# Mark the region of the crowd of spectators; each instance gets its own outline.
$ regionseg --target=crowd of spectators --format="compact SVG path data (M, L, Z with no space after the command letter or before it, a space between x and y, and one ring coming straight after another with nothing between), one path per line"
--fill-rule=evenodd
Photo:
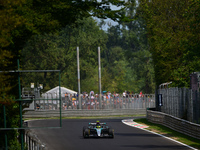
M141 91L140 94L136 94L132 92L124 91L122 95L119 95L121 94L115 92L111 93L110 91L103 91L101 101L101 108L104 109L115 109L128 108L132 104L134 100L139 99L144 96L143 95ZM81 99L79 102L79 97L78 94L74 94L72 95L67 93L66 92L65 97L62 98L63 108L64 110L71 109L79 109L79 106L81 106L81 109L99 109L100 107L100 103L99 94L95 94L94 91L90 91L89 93L85 92L82 93L80 97ZM78 103L81 102L81 105Z

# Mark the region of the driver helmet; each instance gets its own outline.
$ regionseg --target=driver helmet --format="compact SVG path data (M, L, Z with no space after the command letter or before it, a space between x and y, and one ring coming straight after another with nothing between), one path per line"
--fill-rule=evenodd
M101 128L101 126L96 126L96 128Z
M96 125L100 125L100 121L96 121Z

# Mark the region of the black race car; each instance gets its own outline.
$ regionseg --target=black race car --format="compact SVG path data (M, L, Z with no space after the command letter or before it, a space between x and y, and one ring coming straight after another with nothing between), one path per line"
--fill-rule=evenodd
M105 123L101 123L98 121L95 123L89 123L88 126L84 126L83 129L83 136L84 138L95 137L107 137L114 138L114 129L110 128L112 127L107 126L107 124Z

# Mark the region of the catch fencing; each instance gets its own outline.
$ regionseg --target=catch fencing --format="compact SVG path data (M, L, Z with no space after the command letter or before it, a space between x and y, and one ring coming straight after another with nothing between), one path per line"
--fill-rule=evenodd
M160 108L161 112L177 117L183 119L196 123L200 123L200 115L199 111L200 107L200 93L196 91L192 91L192 90L187 88L183 88L173 87L174 88L170 88L158 89L158 94L162 94L162 106L160 106Z
M100 108L100 102L99 97L95 96L81 96L81 108L79 108L79 97L76 96L78 95L62 95L61 106L63 110L74 109L90 110L107 109L135 109L150 108L154 108L155 106L155 94L146 94L142 95L136 94L131 94L133 95L128 95L124 96L122 95L110 97L106 96L102 96L102 98L101 102L102 106ZM58 100L55 100L50 94L50 97L44 97L39 100L34 101L35 103L35 110L56 110L60 109L60 104Z

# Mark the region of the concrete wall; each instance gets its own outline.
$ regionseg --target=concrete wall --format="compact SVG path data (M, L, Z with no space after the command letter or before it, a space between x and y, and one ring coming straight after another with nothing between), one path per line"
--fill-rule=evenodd
M122 109L104 110L66 110L62 111L62 117L81 117L104 116L108 116L125 115L146 115L146 110L145 108L143 109ZM54 117L59 117L60 115L60 111L56 110L52 110L44 111L39 110L37 111L26 111L24 115L23 114L23 118L44 118L49 117L47 118Z

